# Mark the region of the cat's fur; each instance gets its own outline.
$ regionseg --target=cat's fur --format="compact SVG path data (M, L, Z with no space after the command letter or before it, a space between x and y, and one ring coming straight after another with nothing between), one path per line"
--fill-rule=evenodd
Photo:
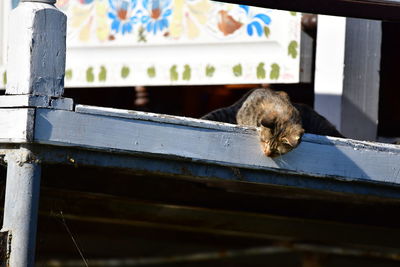
M258 127L261 142L264 154L272 157L285 154L290 151L298 145L304 132L315 134L343 137L329 121L307 106L302 104L291 103L287 94L283 92L278 92L268 89L255 89L247 93L239 100L231 106L215 110L202 117L202 119L224 122L242 125L246 125Z

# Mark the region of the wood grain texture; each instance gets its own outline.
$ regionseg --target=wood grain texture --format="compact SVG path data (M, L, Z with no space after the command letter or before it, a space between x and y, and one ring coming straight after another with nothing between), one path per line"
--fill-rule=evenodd
M34 139L37 143L96 149L104 151L117 151L168 158L175 158L198 162L210 163L220 165L274 171L289 174L297 174L316 177L329 177L351 181L364 181L396 184L400 184L400 149L396 146L311 135L305 135L301 144L297 149L281 157L275 158L268 158L262 154L255 129L226 125L204 121L187 119L180 122L179 118L170 117L164 121L163 115L149 115L133 112L132 118L122 111L110 115L110 110L105 111L105 115L100 115L104 110L100 108L93 114L42 109L38 108L35 123L35 135ZM96 108L92 106L93 113Z
M7 167L7 174L5 191L4 210L4 218L2 227L2 231L8 231L12 233L12 239L10 245L9 266L34 266L34 262L36 241L36 234L38 210L39 202L40 188L41 166L39 162L32 160L33 156L29 150L25 149L20 149L6 155Z
M64 89L65 59L66 16L52 5L43 3L22 2L10 13L10 30L8 52L8 80L6 88L7 94L28 94L54 96L61 96Z
M382 34L382 22L373 20L365 20L350 18L346 18L346 34L343 85L341 124L340 130L346 137L368 140L376 140L377 134L380 79L381 52Z
M136 119L140 120L173 124L180 125L189 125L193 127L212 129L224 131L243 133L250 132L255 132L251 127L241 127L237 125L219 122L212 122L204 120L187 117L181 117L162 114L130 110L119 109L103 107L90 106L86 105L76 105L75 110L76 112L81 113L97 115L101 115L115 117L132 119Z
M59 97L61 98L55 98L51 99L50 103L50 107L56 109L68 110L72 111L74 107L74 103L72 98L65 98Z

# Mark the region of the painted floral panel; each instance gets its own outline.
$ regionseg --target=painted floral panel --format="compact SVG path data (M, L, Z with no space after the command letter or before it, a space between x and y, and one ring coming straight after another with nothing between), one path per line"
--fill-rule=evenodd
M58 0L57 5L68 17L66 86L106 86L212 84L269 83L293 83L299 81L300 22L301 14L293 12L273 10L206 0Z
M274 39L274 14L272 10L253 7L216 2L205 0L58 0L57 5L60 9L67 13L69 17L69 38L71 44L103 44L107 43L118 44L133 44L138 43L161 44L192 43L207 42L234 41L238 42L270 39Z

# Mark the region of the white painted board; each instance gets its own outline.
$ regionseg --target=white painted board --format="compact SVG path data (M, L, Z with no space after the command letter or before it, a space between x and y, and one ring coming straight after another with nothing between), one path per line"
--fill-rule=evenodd
M131 0L119 1L91 0L83 1L59 0L56 5L68 15L66 87L87 87L110 86L213 84L268 83L295 83L299 81L300 22L301 18L300 13L267 9L202 0L181 0L141 1Z
M299 81L301 13L282 11L216 2L209 0L164 0L160 1L112 0L87 0L83 1L65 0L57 0L57 6L68 15L67 52L65 87L102 87L144 85L183 85L204 84L295 83ZM0 37L7 36L6 19L10 10L11 0L2 0L0 4L4 14L0 14L0 27L5 29L0 33ZM0 89L5 87L5 59L7 38L0 38L0 49L4 55L0 62Z
M30 142L32 138L33 134L34 113L34 109L25 108L5 109L0 109L0 143L21 143Z
M344 71L345 44L346 28L346 17L339 17L322 15L318 15L318 25L315 67L315 83L314 90L315 94L314 107L316 111L325 117L340 130L341 126L341 107L343 87Z
M194 161L201 161L207 163L256 169L267 169L285 173L299 174L317 177L328 177L346 180L354 180L400 184L400 150L399 146L311 135L305 135L300 146L284 156L272 159L264 156L260 148L257 134L255 129L198 120L189 118L182 120L178 117L164 119L162 115L156 118L154 114L150 115L128 111L123 112L116 110L91 107L78 107L76 112L42 109L38 109L35 124L35 141L44 144L79 147L109 151L120 151L136 154L178 158Z

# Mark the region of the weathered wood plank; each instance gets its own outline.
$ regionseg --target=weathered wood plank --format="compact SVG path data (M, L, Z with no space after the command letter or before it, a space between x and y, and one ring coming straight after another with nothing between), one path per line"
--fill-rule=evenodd
M28 150L22 148L6 155L7 169L7 174L5 191L4 212L4 217L1 231L8 231L12 234L12 238L10 246L9 266L34 266L34 262L36 241L36 233L40 187L41 167L39 162L33 159L36 157Z
M128 111L120 116L121 110L107 116L54 110L38 109L35 124L35 142L46 144L68 146L96 149L104 151L114 150L124 152L167 158L180 158L192 161L217 164L221 165L274 171L292 174L300 174L316 177L331 177L346 180L400 184L400 148L393 145L365 142L311 135L305 135L301 144L297 149L281 157L271 159L264 156L261 151L256 130L254 129L189 119L183 120L174 117L164 120L163 116L149 115ZM99 109L99 114L105 111ZM130 116L136 119L124 118Z
M73 99L69 98L50 98L49 96L35 95L31 95L25 94L27 95L6 95L0 96L0 108L4 107L8 108L15 107L15 108L19 107L23 108L30 107L41 107L58 109L67 110L73 110L74 104Z
M219 209L212 209L178 205L168 205L164 203L145 202L124 198L117 198L112 196L60 190L52 188L43 188L42 192L40 208L42 215L58 217L62 215L53 211L62 211L64 218L85 222L94 222L115 225L129 225L138 227L171 230L179 232L213 234L223 237L227 236L296 242L323 242L327 244L339 244L343 246L360 246L383 249L394 252L399 253L400 233L399 229L329 222L280 216L272 216L267 214L246 212L231 211Z
M8 108L15 107L15 108L19 107L23 108L30 107L41 107L58 109L69 110L73 110L74 104L72 98L53 98L53 99L48 96L40 95L30 95L27 94L23 95L6 95L0 96L0 108L4 107Z
M212 122L204 120L186 117L181 117L162 114L130 110L119 109L103 107L90 106L86 105L76 105L75 110L76 112L81 113L114 117L131 119L172 124L181 125L188 125L192 127L196 127L208 129L212 129L231 132L245 133L249 132L253 132L255 130L245 127L241 127L237 125L219 122Z
M22 2L11 12L10 19L9 41L8 52L7 81L6 90L7 94L27 94L53 96L58 97L63 94L64 86L65 64L65 56L66 48L65 44L66 32L66 16L54 6L46 3L40 3Z
M310 13L331 15L353 17L387 20L400 20L400 1L396 0L316 0L303 0L299 1L283 0L279 1L273 0L223 0L226 2L270 8Z
M74 103L72 98L53 98L55 99L51 99L50 103L50 107L56 109L68 110L72 111L74 107Z
M376 140L377 134L380 79L381 52L382 34L382 23L379 21L348 18L346 21L346 35L343 86L341 127L341 131L346 137L368 140Z
M0 107L47 107L49 106L50 98L47 96L22 95L21 95L2 95L4 96L0 96Z
M17 143L28 142L32 140L33 135L34 113L34 109L24 108L19 109L0 109L0 143Z
M313 67L314 57L313 50L314 44L314 39L304 31L301 31L301 39L300 37L301 42L300 47L301 47L300 52L300 82L303 83L311 83L313 78Z
M206 161L192 161L162 157L158 155L145 155L137 153L110 153L111 151L82 149L82 147L50 146L44 146L40 144L33 144L28 147L43 163L69 165L77 167L89 167L113 169L136 175L149 176L159 175L192 180L221 188L225 190L260 195L271 194L271 190L277 195L292 199L296 197L318 200L332 200L339 199L350 202L355 201L381 203L397 203L400 199L400 190L391 184L378 184L374 182L356 181L350 181L343 179L323 179L319 177L297 174L293 174L267 169L257 169L233 167L229 165L211 164ZM6 154L14 148L5 145L0 151L0 155ZM160 194L152 192L151 196L156 194L159 200ZM151 187L145 187L144 191L151 190ZM95 187L99 190L103 190L102 187ZM131 187L140 187L137 184ZM64 180L70 180L66 176ZM144 184L140 183L141 189ZM260 183L269 187L261 186ZM147 192L146 197L151 195ZM202 195L207 194L205 191Z

